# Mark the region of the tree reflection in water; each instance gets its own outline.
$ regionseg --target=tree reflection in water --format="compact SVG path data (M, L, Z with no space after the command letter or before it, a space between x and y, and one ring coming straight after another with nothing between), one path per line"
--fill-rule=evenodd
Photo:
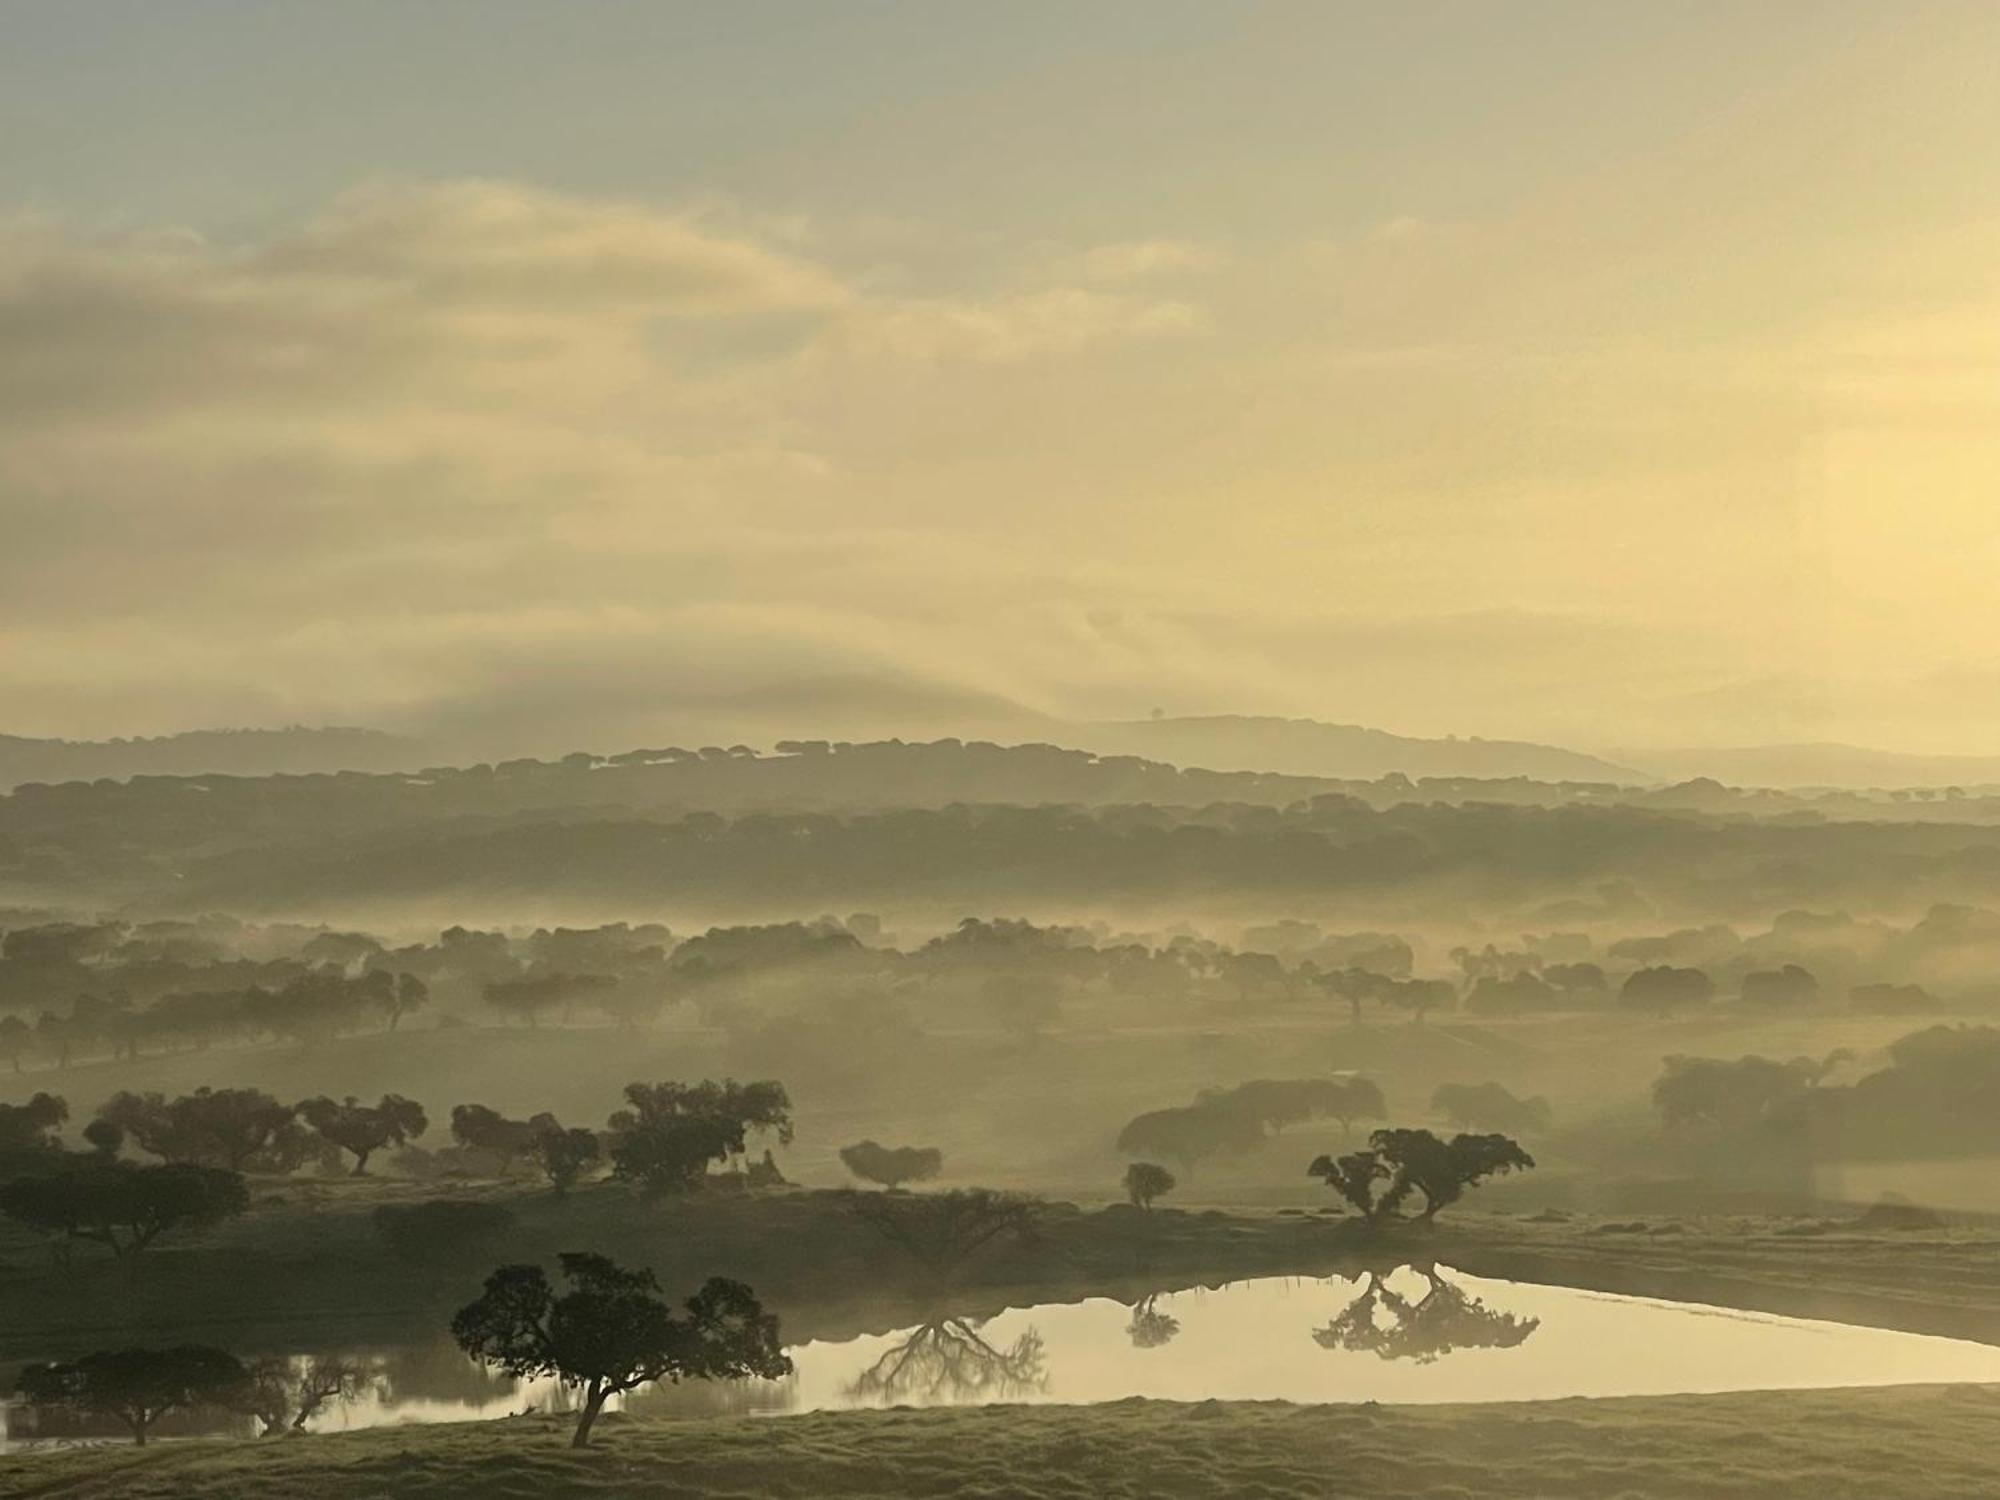
M1180 1332L1180 1321L1169 1314L1159 1311L1155 1305L1157 1293L1141 1299L1133 1305L1132 1317L1126 1331L1134 1348L1149 1349L1160 1347L1171 1341Z
M924 1322L899 1340L846 1389L850 1400L882 1404L909 1402L928 1404L1016 1399L1042 1393L1047 1385L1043 1339L1032 1327L1004 1349L991 1344L978 1332L987 1319L938 1316Z
M1384 1360L1406 1359L1426 1365L1458 1349L1519 1347L1540 1325L1539 1318L1524 1318L1492 1309L1444 1277L1431 1265L1404 1266L1425 1281L1425 1292L1413 1302L1391 1287L1382 1272L1367 1271L1363 1292L1330 1322L1311 1335L1323 1348L1373 1352Z

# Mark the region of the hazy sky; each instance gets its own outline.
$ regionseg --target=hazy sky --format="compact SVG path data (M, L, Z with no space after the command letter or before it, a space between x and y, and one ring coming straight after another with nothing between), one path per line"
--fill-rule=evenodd
M1991 750L2000 719L2000 4L1633 4L725 3L0 1L0 732L94 735L296 720L490 732L610 749L697 722L770 734L944 728L1012 707L1079 718L1235 710L1607 746L1835 737L1905 749Z

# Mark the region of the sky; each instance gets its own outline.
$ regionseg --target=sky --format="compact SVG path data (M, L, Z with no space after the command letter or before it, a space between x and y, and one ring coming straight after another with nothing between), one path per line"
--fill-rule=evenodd
M342 723L542 748L954 730L1165 713L1263 713L1606 748L1835 739L1910 751L1992 751L2000 719L2000 7L1987 3L1515 3L736 3L0 0L0 733L96 737L216 726Z

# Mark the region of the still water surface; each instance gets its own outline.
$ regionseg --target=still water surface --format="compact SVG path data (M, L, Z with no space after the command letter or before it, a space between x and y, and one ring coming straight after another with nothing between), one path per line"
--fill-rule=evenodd
M984 1320L948 1315L893 1333L794 1345L795 1374L785 1381L643 1390L628 1403L637 1412L746 1411L780 1413L869 1406L1025 1402L1087 1403L1127 1398L1411 1403L1514 1400L1943 1382L2000 1382L2000 1347L1959 1340L1470 1276L1405 1267L1387 1276L1258 1279L1162 1294L1133 1303L1099 1299L1016 1308ZM488 1376L446 1346L368 1358L379 1373L369 1394L314 1416L312 1430L475 1419L564 1406L564 1393L551 1382L512 1382ZM17 1443L36 1434L30 1413L9 1412L9 1437Z

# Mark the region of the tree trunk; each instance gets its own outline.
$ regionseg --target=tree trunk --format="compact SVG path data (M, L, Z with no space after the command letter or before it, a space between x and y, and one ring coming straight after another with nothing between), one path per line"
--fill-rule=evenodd
M580 1412L579 1421L572 1440L572 1448L582 1448L588 1445L590 1432L601 1411L609 1393L601 1388L595 1380L587 1386L584 1402Z
M356 1151L357 1163L350 1176L358 1177L366 1174L367 1161L372 1153L372 1150Z

